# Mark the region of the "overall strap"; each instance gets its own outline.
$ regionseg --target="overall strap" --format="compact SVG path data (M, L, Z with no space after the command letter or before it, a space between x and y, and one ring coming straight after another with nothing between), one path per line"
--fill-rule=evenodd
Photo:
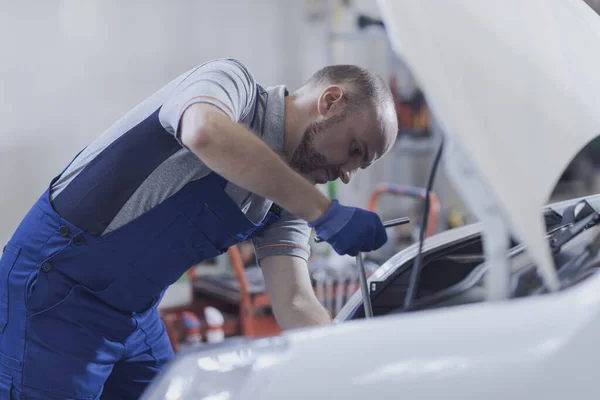
M66 166L62 171L51 180L50 186L49 188L57 181L77 158L87 147L88 146L86 146L77 153Z

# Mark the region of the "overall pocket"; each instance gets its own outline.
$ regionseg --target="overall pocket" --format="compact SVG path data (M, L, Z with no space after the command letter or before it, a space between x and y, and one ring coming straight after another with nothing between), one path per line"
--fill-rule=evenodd
M4 248L2 255L0 258L0 333L4 332L5 329L8 322L9 302L9 276L18 258L21 251L21 248L10 243L8 243Z
M0 400L10 400L11 398L12 382L12 378L11 376L0 373Z
M156 234L147 244L143 252L139 254L138 259L131 263L131 267L157 286L162 289L178 280L188 269L205 260L210 259L223 253L213 245L207 236L184 214L179 214L161 231ZM137 282L132 282L133 286Z
M135 321L131 316L115 310L99 299L112 290L113 285L99 291L94 291L81 284L75 284L59 302L29 315L27 327L27 342L23 365L23 385L44 391L63 398L90 399L99 393L103 383L110 374L113 364L119 360L123 353L123 346L119 343L124 343L135 329Z
M113 282L107 282L103 287L92 288L77 281L60 271L56 265L49 261L44 261L38 269L30 274L27 284L26 297L26 306L28 311L28 315L38 314L46 311L54 307L59 304L67 298L73 290L80 287L93 293L102 293L110 287Z
M219 210L215 209L214 204L205 203L201 211L191 218L198 227L202 227L202 230L206 235L210 235L213 244L223 252L226 252L228 248L245 240L250 236L252 232L260 226L260 224L255 224L248 219L237 207L234 209L227 209L227 206L220 205Z

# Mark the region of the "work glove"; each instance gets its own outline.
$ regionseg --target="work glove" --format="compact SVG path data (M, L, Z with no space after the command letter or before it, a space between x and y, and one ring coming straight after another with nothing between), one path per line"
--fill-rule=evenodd
M333 200L331 205L327 211L315 221L308 223L310 227L315 229L317 236L323 240L329 243L338 254L355 256L362 252L367 252L375 250L379 248L387 242L387 234L382 222L377 214L363 209L340 205L337 200Z

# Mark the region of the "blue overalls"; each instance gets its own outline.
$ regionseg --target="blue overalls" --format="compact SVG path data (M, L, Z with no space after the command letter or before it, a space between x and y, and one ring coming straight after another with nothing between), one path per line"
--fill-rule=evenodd
M213 172L206 177L192 182L154 208L118 229L102 236L89 234L60 216L51 205L49 188L38 200L28 213L4 249L0 262L0 399L98 399L101 393L105 399L137 398L155 375L173 356L171 345L156 308L167 286L173 283L191 266L225 252L228 247L247 239L278 219L278 215L270 210L262 222L255 224L246 217L225 191L226 180Z

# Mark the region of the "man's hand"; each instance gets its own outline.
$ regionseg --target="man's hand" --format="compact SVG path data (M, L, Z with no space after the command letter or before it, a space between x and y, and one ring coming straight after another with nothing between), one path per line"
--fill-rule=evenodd
M355 256L362 252L369 252L377 249L387 242L387 234L384 226L378 215L375 213L357 208L342 206L334 199L330 208L318 219L308 225L315 229L317 236L331 244L333 248L338 254Z
M275 317L281 329L284 330L315 325L331 324L331 318L326 310L317 299L311 283L306 261L298 257L290 256L271 256L264 259L260 262Z

